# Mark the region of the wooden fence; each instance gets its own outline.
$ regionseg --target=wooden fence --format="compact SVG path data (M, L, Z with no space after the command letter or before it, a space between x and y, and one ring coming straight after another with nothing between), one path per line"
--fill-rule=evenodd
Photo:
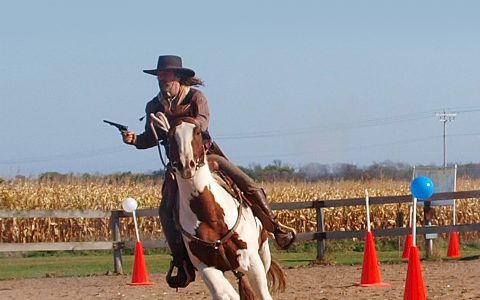
M121 249L135 249L135 241L123 241L120 229L120 218L130 218L133 214L118 210L109 212L88 210L82 211L61 211L57 210L49 211L34 210L30 211L12 211L0 210L0 218L110 218L110 224L112 235L112 241L92 242L39 243L28 243L24 244L12 243L0 243L0 252L31 251L54 251L77 250L102 250L113 249L114 268L116 273L123 274ZM323 260L325 252L325 241L331 239L364 238L366 230L350 231L324 231L324 209L348 206L365 206L365 198L350 198L352 199L321 200L275 203L271 205L273 210L315 209L316 213L317 228L315 232L298 233L297 241L317 241L317 260ZM454 231L463 232L480 231L480 219L478 223L441 226L427 226L417 227L417 234L446 233ZM465 191L434 194L429 200L466 199L480 199L480 189L471 191ZM403 195L399 196L369 197L369 205L376 205L402 203L413 201L411 195ZM402 236L411 233L411 229L398 227L385 229L372 229L373 234L377 237L392 236ZM142 242L143 248L165 248L167 243L163 240L148 240ZM136 211L137 217L158 217L158 209L149 209Z

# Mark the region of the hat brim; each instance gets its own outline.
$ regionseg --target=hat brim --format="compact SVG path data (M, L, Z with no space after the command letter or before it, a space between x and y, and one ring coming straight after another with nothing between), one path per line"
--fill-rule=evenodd
M166 69L161 69L143 70L144 74L145 73L156 76L158 71L165 71L169 70L177 72L187 77L193 77L195 76L195 72L193 70L186 68L164 68Z

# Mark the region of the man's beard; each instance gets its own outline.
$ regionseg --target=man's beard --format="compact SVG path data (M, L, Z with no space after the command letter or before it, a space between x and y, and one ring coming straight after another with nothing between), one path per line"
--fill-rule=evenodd
M172 95L172 92L173 84L172 84L166 83L168 84L159 84L160 89L161 93L165 95L170 98L171 97L175 95Z

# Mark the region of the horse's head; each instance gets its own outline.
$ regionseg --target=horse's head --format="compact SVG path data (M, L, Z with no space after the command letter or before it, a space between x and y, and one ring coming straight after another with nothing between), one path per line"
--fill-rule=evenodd
M203 140L200 127L193 118L186 117L177 119L171 127L168 135L169 153L169 158L174 168L181 173L182 178L187 179L193 177L197 169L205 164L206 159L205 156L205 149L203 144Z

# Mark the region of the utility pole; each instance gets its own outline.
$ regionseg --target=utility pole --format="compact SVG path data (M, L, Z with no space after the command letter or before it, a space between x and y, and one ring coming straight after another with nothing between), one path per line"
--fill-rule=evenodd
M444 109L443 113L438 113L436 114L439 118L442 123L443 121L443 162L444 168L447 168L447 153L446 130L446 126L447 122L452 121L456 118L456 113L447 113Z
M443 166L446 171L447 165L447 146L446 137L447 135L446 130L446 126L447 122L455 120L456 113L447 113L444 109L443 113L438 113L436 114L439 118L442 123L443 121ZM431 205L431 201L424 201L424 226L432 226L431 221L435 213L434 209ZM433 253L433 238L427 238L427 235L425 235L426 257L432 257Z

